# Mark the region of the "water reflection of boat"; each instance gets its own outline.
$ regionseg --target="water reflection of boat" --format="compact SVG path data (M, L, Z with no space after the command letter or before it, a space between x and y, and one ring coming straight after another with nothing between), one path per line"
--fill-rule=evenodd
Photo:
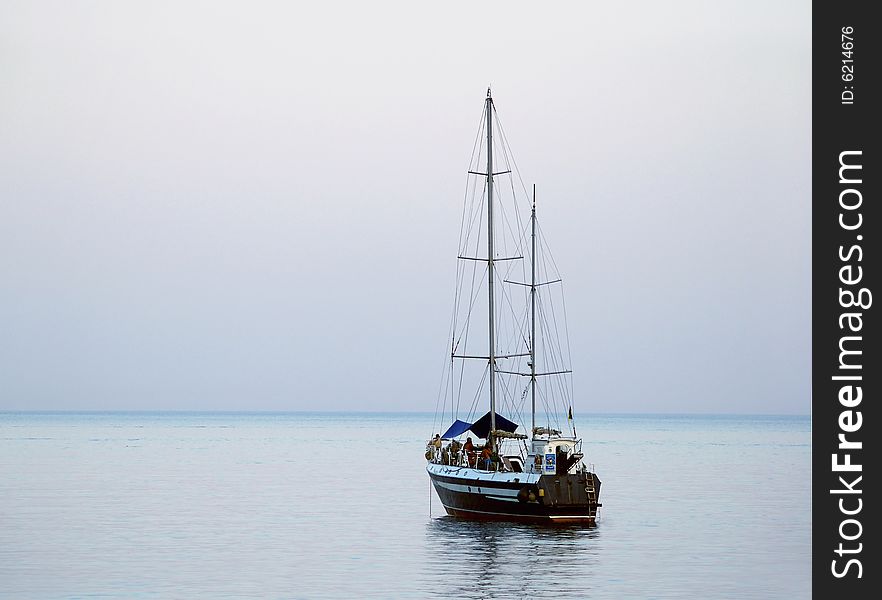
M438 597L497 598L522 598L547 594L549 581L560 581L567 590L561 590L559 597L571 597L563 592L588 589L599 554L598 542L600 528L588 528L575 524L557 527L549 527L538 524L482 521L443 518L430 520L426 527L426 546L429 550L425 565L426 571L431 574L434 592Z
M561 281L537 224L534 187L529 220L523 228L513 172L517 170L496 115L494 102L488 89L475 153L469 169L470 178L463 215L449 368L441 414L451 414L452 424L430 441L426 453L428 475L448 515L467 519L593 525L596 520L601 482L584 458L572 415L572 396L569 363L557 328L565 313L556 311L554 290ZM470 325L474 320L486 320L488 341L485 351L468 348ZM498 409L516 417L523 414L527 396L530 400L530 434L519 433L521 426L498 413ZM475 407L486 386L489 411L476 419ZM505 216L503 190L510 190L513 217ZM464 421L456 417L459 407L472 405ZM507 176L510 186L495 187L496 177ZM537 423L537 400L544 412L542 424ZM501 167L494 163L494 153L506 164ZM470 435L485 441L476 447ZM476 301L485 292L488 304ZM564 428L560 423L564 412L567 416ZM523 389L517 378L527 378ZM475 387L463 385L470 378ZM508 346L500 351L500 339ZM480 256L486 244L487 257Z

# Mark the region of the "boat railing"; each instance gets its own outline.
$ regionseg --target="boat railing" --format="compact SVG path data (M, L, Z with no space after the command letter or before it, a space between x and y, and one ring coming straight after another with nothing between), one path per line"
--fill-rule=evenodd
M461 448L456 451L450 451L448 447L440 448L430 444L427 449L427 458L431 463L460 467L466 467L488 472L493 472L513 470L505 465L505 461L500 458L500 461L491 463L492 468L486 468L485 459L483 461L478 454L474 452L470 453ZM523 458L521 458L521 464L523 465Z

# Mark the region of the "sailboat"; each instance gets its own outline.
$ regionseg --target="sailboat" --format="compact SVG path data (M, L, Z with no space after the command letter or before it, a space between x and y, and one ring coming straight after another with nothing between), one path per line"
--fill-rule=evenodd
M596 525L601 484L592 464L586 462L573 420L571 371L568 364L568 344L561 344L558 324L566 313L555 311L552 290L562 283L537 223L535 185L531 200L528 196L512 156L489 89L469 167L458 258L456 297L451 326L451 344L445 358L445 370L435 425L450 423L446 430L434 434L425 450L429 478L448 516L474 520L499 520L549 524L572 523L590 526ZM476 344L471 325L476 321L486 321L486 338ZM530 431L515 421L525 419L529 396ZM525 223L519 215L529 206L529 219ZM487 413L478 409L485 401L489 404Z

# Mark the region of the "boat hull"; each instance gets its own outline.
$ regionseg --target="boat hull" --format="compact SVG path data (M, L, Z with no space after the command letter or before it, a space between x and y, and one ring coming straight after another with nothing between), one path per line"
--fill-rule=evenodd
M430 463L427 468L432 483L447 513L458 518L489 521L509 521L545 524L579 524L591 526L596 523L600 483L596 475L591 473L556 475L544 475L525 473L500 473L484 472L469 468L445 466Z

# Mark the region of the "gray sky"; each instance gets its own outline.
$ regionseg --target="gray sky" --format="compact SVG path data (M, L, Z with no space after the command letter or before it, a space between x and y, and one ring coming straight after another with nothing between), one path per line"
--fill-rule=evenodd
M539 185L543 225L566 283L577 407L582 412L808 413L810 408L810 294L811 4L797 1L501 3L76 2L30 2L0 5L0 409L434 410L453 294L456 247L467 166L488 83L525 182Z

